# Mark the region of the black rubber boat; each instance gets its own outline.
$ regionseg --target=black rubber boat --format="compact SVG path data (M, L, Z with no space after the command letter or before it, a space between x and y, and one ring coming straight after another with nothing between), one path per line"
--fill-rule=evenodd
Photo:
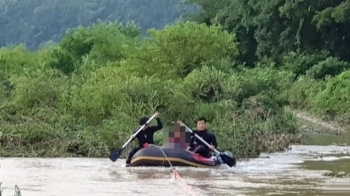
M186 150L184 149L180 149L166 148L155 146L151 146L140 149L133 157L130 164L132 167L139 166L155 166L170 167L169 160L173 166L182 166L203 167L218 167L222 164L219 161L213 158L207 158Z

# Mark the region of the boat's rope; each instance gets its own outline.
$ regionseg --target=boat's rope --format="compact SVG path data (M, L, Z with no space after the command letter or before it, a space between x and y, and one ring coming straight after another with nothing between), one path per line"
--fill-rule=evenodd
M164 156L165 160L166 161L168 162L171 169L171 175L174 179L176 182L176 180L180 180L184 186L186 190L183 190L188 194L194 196L198 196L193 190L191 186L189 186L186 182L179 174L177 170L173 165L166 154L162 148L162 147L155 145L151 144L149 145L157 148L161 151ZM180 187L182 188L181 185Z

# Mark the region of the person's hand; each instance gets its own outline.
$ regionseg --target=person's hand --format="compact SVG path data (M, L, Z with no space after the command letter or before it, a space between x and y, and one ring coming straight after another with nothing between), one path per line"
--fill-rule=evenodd
M151 144L146 143L142 145L145 147L149 147L150 145Z
M135 135L131 135L130 138L133 139L135 138Z
M215 149L216 148L212 145L211 144L210 148L213 152Z
M183 125L183 122L181 120L177 120L177 123L181 125Z
M154 114L156 118L158 118L160 113L159 113L157 110Z

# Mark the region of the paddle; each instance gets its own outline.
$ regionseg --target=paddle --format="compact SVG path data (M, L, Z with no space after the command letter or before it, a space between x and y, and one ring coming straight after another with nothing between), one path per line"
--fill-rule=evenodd
M222 153L215 149L214 152L216 155L221 157L222 161L226 164L231 167L236 166L236 161L234 157L232 156L230 156L226 153ZM208 143L202 138L195 133L187 126L183 123L182 124L183 126L192 133L193 133L196 138L198 139L209 148L211 145Z
M119 159L122 154L124 149L133 139L134 138L130 138L122 147L121 149L116 149L112 151L109 157L111 160L111 161L115 162L118 158ZM135 138L137 134L146 126L155 118L155 113L149 120L136 131L133 135Z

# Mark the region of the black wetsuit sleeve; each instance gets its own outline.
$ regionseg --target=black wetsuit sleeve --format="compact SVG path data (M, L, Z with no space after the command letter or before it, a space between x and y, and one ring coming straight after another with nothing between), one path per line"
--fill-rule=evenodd
M193 131L191 134L191 139L189 145L189 146L193 148L194 147L195 147L194 141L195 143L195 137L196 131Z
M191 139L189 145L189 146L193 148L194 147L196 146L194 144L195 138L194 134L193 136L192 134Z
M211 136L211 143L216 149L218 145L217 142L215 134L212 133Z
M147 129L149 129L149 131L155 132L161 130L163 127L163 125L160 119L161 118L156 118L157 124L157 126L151 126Z
M134 134L138 131L141 126L139 127L133 131L133 135ZM134 141L137 137L138 139L139 134L138 134L130 141Z

